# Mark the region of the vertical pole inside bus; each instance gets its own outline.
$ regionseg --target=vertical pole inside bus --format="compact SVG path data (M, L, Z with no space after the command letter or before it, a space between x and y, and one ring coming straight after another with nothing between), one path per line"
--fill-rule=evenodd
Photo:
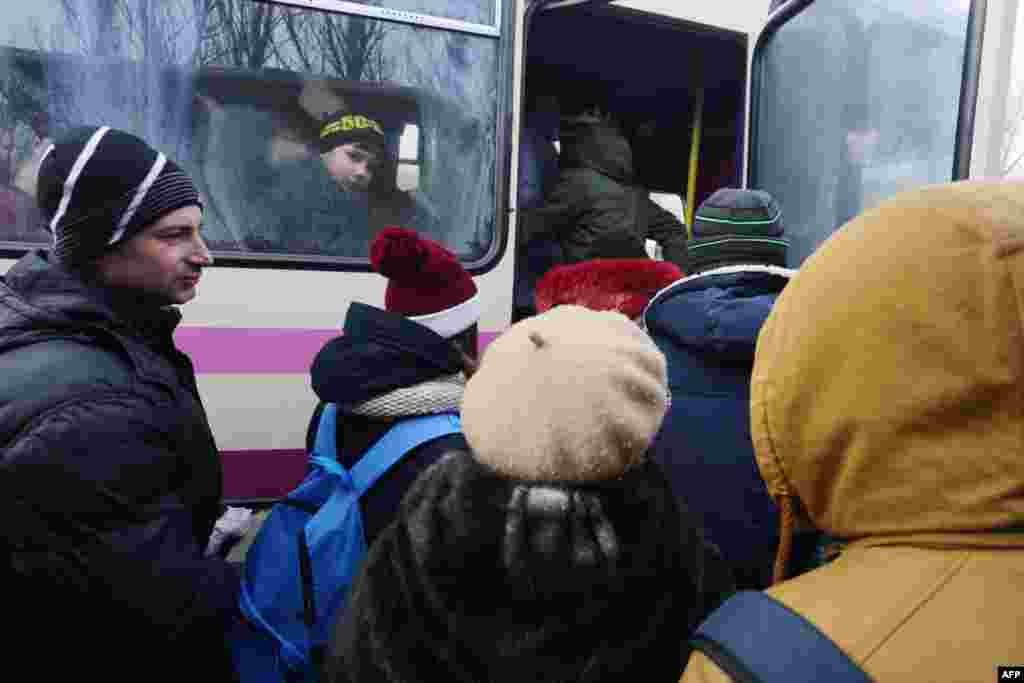
M693 221L695 212L696 186L699 163L699 155L704 99L704 89L702 85L696 90L688 175L687 179L686 224L688 238L693 238Z

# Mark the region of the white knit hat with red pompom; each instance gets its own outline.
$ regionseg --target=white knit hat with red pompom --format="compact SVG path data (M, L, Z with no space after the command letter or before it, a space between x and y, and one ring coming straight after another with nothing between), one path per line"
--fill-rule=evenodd
M450 338L468 329L480 319L482 305L474 281L455 255L439 243L421 237L416 231L397 227L388 227L378 233L370 247L370 257L373 269L389 279L385 296L385 309L402 315L431 329L442 337Z

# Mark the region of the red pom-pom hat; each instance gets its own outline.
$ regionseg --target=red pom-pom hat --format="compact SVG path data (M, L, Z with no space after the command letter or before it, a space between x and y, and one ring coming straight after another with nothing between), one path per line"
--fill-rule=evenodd
M685 276L684 272L671 262L642 258L638 259L596 259L553 268L541 278L536 287L535 302L539 313L558 305L573 304L600 311L617 311L633 319L638 318L650 300L657 292Z
M385 309L401 314L431 329L442 337L450 338L467 329L479 320L482 307L475 283L454 254L438 243L420 236L416 231L395 227L388 227L378 233L370 247L370 257L373 269L389 279L385 295Z

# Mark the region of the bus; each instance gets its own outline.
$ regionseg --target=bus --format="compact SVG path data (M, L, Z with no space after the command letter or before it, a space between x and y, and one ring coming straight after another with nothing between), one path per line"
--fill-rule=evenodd
M632 146L637 181L687 224L700 201L720 186L747 186L772 191L782 207L795 267L844 221L902 188L975 176L999 176L999 153L1005 146L1017 0L371 0L38 0L7 5L0 21L0 270L29 250L50 245L34 205L34 176L41 151L53 137L71 126L102 123L136 133L172 157L195 178L204 199L204 233L216 257L176 333L176 342L194 360L200 389L224 462L226 499L259 504L281 497L304 476L306 427L316 404L308 373L314 354L338 332L351 301L382 305L386 281L369 267L368 246L380 224L341 230L346 221L329 213L315 145L316 121L337 108L369 112L385 124L389 161L379 169L381 216L398 195L417 209L412 227L452 248L475 278L484 306L479 328L484 346L510 324L515 270L519 141L529 101L550 94L566 109L594 104L615 114Z

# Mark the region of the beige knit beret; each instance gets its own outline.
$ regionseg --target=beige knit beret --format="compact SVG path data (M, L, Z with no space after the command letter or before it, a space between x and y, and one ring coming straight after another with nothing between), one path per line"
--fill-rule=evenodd
M476 372L466 386L462 408L463 432L478 460L509 477L537 481L594 481L616 478L630 466L641 462L667 410L668 394L665 358L640 327L619 313L593 311L577 306L560 306L514 325L489 345Z

